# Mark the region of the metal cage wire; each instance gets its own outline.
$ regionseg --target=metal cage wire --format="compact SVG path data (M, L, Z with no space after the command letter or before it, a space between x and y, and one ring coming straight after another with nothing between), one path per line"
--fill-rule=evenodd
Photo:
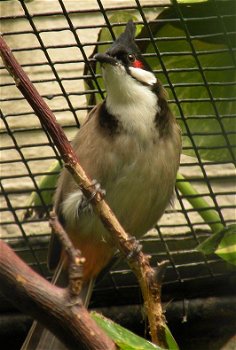
M97 35L100 29L107 27L114 39L114 28L123 24L122 15L124 11L137 17L137 24L142 24L146 27L147 38L138 38L136 42L149 41L152 46L152 51L144 54L149 57L156 57L160 67L154 71L161 79L170 96L169 103L177 109L177 119L183 123L184 128L183 135L188 137L190 143L182 150L191 149L196 157L182 156L180 171L198 191L192 198L203 197L209 204L209 208L215 209L222 223L228 225L235 221L235 174L233 164L235 160L232 143L228 140L236 132L226 129L223 122L224 118L236 118L235 114L225 115L218 109L218 102L235 103L236 97L215 97L211 90L218 84L207 76L207 72L215 72L218 68L214 66L203 67L201 56L226 51L232 59L231 64L225 64L221 69L234 72L236 65L234 44L232 37L236 33L227 31L225 21L229 14L221 14L218 7L220 0L213 0L211 4L213 11L211 15L202 15L201 20L205 21L218 20L218 32L205 34L191 33L188 26L199 20L199 16L186 17L177 1L124 1L122 7L118 2L100 1L72 2L64 0L56 0L50 3L44 2L43 6L33 2L7 2L3 4L2 29L3 35L16 57L54 113L70 139L92 106L87 104L86 96L92 93L100 93L104 98L104 91L92 66L90 56L97 42ZM47 217L23 219L22 213L29 208L28 199L32 191L41 192L38 185L40 178L49 173L49 168L56 158L60 160L57 150L18 90L2 63L0 68L3 78L1 82L1 186L1 234L29 264L48 277L49 273L46 267L46 254L49 232ZM148 233L142 241L145 252L152 254L152 263L167 258L170 262L164 281L164 293L180 294L182 298L190 295L187 286L191 282L194 287L198 283L206 283L232 274L232 270L223 261L212 255L207 257L196 251L195 246L210 234L209 228L198 213L206 208L196 210L189 204L187 196L176 190L175 208L169 208L155 229ZM187 120L186 105L201 102L211 104L211 115L204 115L205 119L210 118L217 119L225 144L212 147L219 150L227 148L232 160L204 160L200 153L204 147L196 144L196 136L218 136L214 131L193 133L189 127L188 120L198 118L198 115L189 115ZM128 268L122 263L109 272L97 288L97 297L105 291L114 299L114 290L118 293L120 302L137 289L137 283ZM179 24L184 34L171 37L160 36L157 39L152 31L151 23L159 22ZM195 44L196 40L211 37L224 37L226 47L207 51L197 51ZM171 41L176 42L185 41L188 45L188 51L160 51L158 43ZM166 57L176 57L179 61L186 55L192 57L195 63L192 67L170 66L166 65ZM183 98L178 95L179 89L193 88L204 87L206 92L205 97ZM200 79L194 82L183 81L176 83L173 79L173 74L193 73L198 72ZM175 10L175 17L156 20L157 13L172 6ZM231 81L218 82L223 88L230 89L236 86L235 76ZM93 79L95 90L84 89L83 82L85 78ZM113 15L120 16L121 20L112 23L110 19ZM84 64L87 68L87 73L84 72ZM97 45L106 45L106 41ZM175 286L174 293L171 286Z

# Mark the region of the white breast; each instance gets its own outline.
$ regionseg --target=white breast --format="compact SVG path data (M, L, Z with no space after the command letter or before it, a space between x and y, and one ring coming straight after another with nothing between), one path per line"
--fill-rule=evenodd
M145 142L145 139L148 140L152 137L154 133L157 134L157 131L155 127L154 122L156 115L159 110L157 96L151 91L150 87L143 85L129 75L122 66L109 66L104 70L103 74L107 90L106 104L108 111L118 119L121 123L123 128L130 134L134 134L139 138L141 142Z

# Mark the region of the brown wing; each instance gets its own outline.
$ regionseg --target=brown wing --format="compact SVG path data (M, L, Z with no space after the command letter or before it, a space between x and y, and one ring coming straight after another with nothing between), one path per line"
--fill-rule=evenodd
M57 184L57 188L54 197L54 209L58 216L60 222L64 227L63 217L60 208L61 204L65 197L67 193L71 192L78 187L66 169L63 169L60 176ZM85 135L84 134L89 131L88 128L92 128L95 126L91 122L93 117L95 118L101 105L101 103L92 109L88 115L84 123L77 133L74 140L72 144L74 149L77 154L79 153L80 145L83 145L84 141L86 143ZM61 244L56 234L52 233L50 240L48 254L48 266L50 270L55 270L60 260L62 249ZM87 129L86 132L83 130ZM90 125L88 125L90 121Z

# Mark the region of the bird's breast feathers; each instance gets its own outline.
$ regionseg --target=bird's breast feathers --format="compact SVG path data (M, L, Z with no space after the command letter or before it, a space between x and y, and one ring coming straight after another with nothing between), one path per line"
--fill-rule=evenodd
M173 134L168 137L160 138L157 131L155 133L154 120L152 126L149 126L149 135L139 137L136 132L131 133L124 129L114 135L106 134L103 130L99 133L99 118L92 117L81 129L75 141L74 146L83 167L90 177L97 180L106 191L106 200L126 230L132 234L139 236L143 234L154 225L163 213L172 195L179 161L179 132L174 124ZM96 214L90 211L79 212L81 200L81 190L68 187L68 175L66 175L62 186L67 187L68 191L64 191L61 206L65 222L74 230L78 231L82 235L95 235L103 239L107 239L108 235Z

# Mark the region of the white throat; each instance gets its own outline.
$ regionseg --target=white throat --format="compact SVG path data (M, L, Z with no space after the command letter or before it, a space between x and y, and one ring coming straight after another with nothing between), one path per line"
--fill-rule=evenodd
M130 134L134 134L143 141L148 140L156 132L155 125L155 117L158 111L157 95L151 91L150 87L142 84L133 78L127 73L122 65L112 66L107 64L103 70L103 76L107 92L106 105L109 112L117 118L121 123L123 128ZM148 78L150 79L150 72L146 72L149 74Z

